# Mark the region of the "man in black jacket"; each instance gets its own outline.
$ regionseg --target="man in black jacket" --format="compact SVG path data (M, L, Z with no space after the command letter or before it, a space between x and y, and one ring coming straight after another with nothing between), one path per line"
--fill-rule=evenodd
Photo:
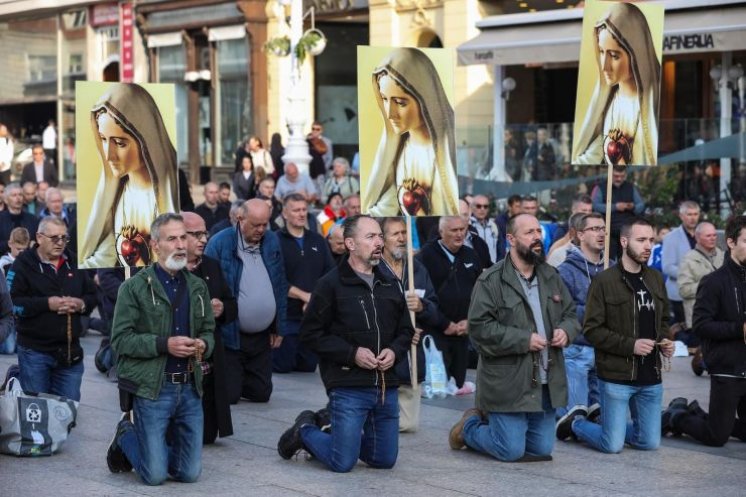
M304 196L298 193L291 193L284 197L282 215L285 221L285 227L278 232L285 268L285 273L288 281L287 318L285 334L280 347L274 350L272 356L272 367L274 373L288 373L293 371L314 372L318 363L318 357L299 342L298 335L304 311L310 300L312 291L318 280L334 266L329 247L321 235L305 228L308 214L308 204Z
M381 229L372 217L361 215L347 218L344 223L345 244L350 254L348 259L321 278L313 292L301 325L300 340L319 356L321 376L330 398L329 407L334 424L331 434L322 432L316 423L316 416L310 411L301 412L293 426L283 434L278 443L278 451L282 458L289 459L303 448L334 472L349 472L359 459L376 468L392 468L398 455L398 418L397 379L392 369L396 361L404 357L413 338L413 331L405 300L396 284L385 278L377 267L381 259L383 244Z
M746 306L746 216L738 216L728 223L725 234L729 253L723 266L703 278L698 287L693 313L693 331L701 340L702 353L711 378L709 414L705 414L699 407L697 402L681 398L674 399L662 416L662 432L685 433L701 443L711 446L723 446L731 436L746 442L746 324L743 319Z
M23 196L21 186L17 183L10 183L5 189L5 199L6 209L0 212L0 255L9 251L8 242L11 231L15 228L22 227L27 229L32 240L34 241L39 221L37 217L23 210Z
M198 215L192 212L182 212L187 236L187 269L206 282L216 323L220 325L235 320L238 313L237 302L223 275L219 262L204 255L204 249L207 242L207 232L204 220ZM203 443L212 444L218 435L222 438L234 434L225 377L225 354L221 334L214 333L215 343L213 352L208 360L209 370L203 371L203 394L202 401L204 417Z
M430 276L438 298L438 325L429 331L435 340L437 348L442 352L448 376L453 377L459 390L464 385L468 360L468 341L467 318L472 289L483 269L479 258L474 250L463 244L467 233L467 221L461 217L441 217L439 223L440 238L427 243L416 257L426 268Z
M37 393L49 393L80 401L80 388L84 369L83 362L83 351L79 342L81 331L81 314L88 312L97 304L94 284L87 274L71 266L64 252L68 240L67 227L63 220L53 217L46 217L41 222L36 236L37 248L23 251L14 262L6 277L18 322L18 356L21 384L26 392Z

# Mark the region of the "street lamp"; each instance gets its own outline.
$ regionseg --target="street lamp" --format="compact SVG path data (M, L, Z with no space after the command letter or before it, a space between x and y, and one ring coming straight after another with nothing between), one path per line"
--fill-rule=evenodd
M308 174L311 157L309 153L308 146L303 130L306 120L305 112L306 94L302 85L302 64L306 55L316 56L323 52L326 45L326 39L322 32L315 28L314 7L309 8L304 14L302 0L277 0L275 11L277 18L289 28L289 36L280 36L267 42L266 48L276 55L290 55L291 73L291 88L288 96L289 110L286 120L289 132L289 139L282 159L285 164L292 163L296 164L300 172ZM311 29L303 32L303 21L309 14L311 18ZM290 14L289 27L284 16L284 7L290 5Z

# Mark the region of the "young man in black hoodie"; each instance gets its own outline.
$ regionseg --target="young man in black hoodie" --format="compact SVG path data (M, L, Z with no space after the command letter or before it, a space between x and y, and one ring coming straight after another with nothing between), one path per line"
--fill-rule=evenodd
M698 287L693 313L693 331L701 340L702 352L711 378L709 414L703 412L696 401L688 404L687 399L679 398L673 400L662 416L663 432L685 433L701 443L711 446L723 446L731 436L746 442L746 324L743 319L746 308L746 216L739 216L730 221L726 228L726 241L729 251L723 266L703 278Z
M69 240L66 223L61 218L47 217L40 222L36 237L37 247L22 252L14 262L6 277L18 322L18 354L21 384L26 392L37 393L50 393L78 401L83 372L83 351L79 342L81 331L81 314L89 312L97 303L94 284L86 273L75 268L69 262L64 248Z

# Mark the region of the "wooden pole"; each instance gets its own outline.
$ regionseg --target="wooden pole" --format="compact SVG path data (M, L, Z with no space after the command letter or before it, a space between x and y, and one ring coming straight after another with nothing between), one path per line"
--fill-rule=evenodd
M413 248L412 229L414 229L414 224L411 216L406 215L405 219L407 227L407 277L408 279L407 292L414 292L415 288L414 281ZM417 346L411 343L410 353L411 381L412 387L415 392L419 389L418 376L417 351ZM410 317L413 327L415 327L415 312L410 310Z
M609 163L607 166L607 175L606 198L606 217L605 215L606 233L604 247L604 269L608 269L609 265L611 234L611 218L612 198L613 176L613 166Z

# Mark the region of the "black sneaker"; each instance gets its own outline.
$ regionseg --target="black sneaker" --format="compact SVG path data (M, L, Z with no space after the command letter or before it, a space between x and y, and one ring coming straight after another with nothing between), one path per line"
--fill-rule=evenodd
M591 422L598 423L598 419L600 418L601 412L601 407L599 403L595 403L588 407L586 419Z
M707 412L701 408L697 400L693 400L687 407L688 413L696 416L702 418L707 418Z
M661 419L661 435L662 437L670 434L677 437L682 435L683 432L675 427L675 420L679 418L682 414L687 414L687 407L682 408L676 404L674 407L670 406L665 410L663 411Z
M119 440L125 431L132 429L132 423L128 413L123 413L121 418L117 425L115 434L108 448L106 459L109 470L113 473L129 472L133 470L133 467L122 450L119 444Z
M317 425L316 420L316 415L313 411L305 410L298 415L293 426L283 433L278 442L277 450L280 456L284 459L290 459L298 452L304 448L300 434L300 428L305 425Z
M578 405L572 408L556 422L556 435L559 440L565 440L573 435L572 428L572 423L576 417L587 417L588 411L586 406Z
M316 420L316 424L323 432L327 433L331 432L331 416L328 408L326 407L321 409L315 413Z
M672 400L668 405L668 409L687 409L688 405L689 404L688 399L681 397L677 397Z

